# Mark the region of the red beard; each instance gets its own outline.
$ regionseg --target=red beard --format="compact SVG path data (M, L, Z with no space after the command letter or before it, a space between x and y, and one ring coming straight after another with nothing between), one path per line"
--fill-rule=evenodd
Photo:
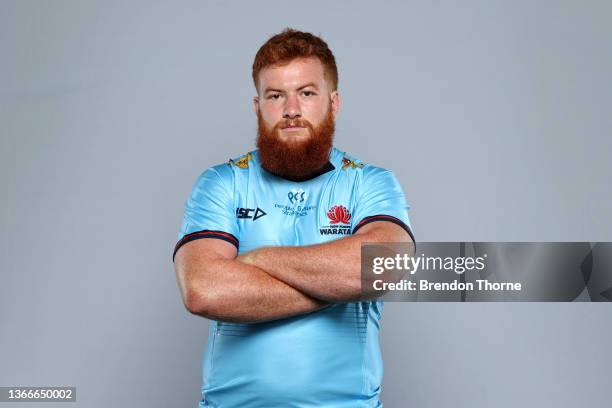
M310 122L300 119L284 119L280 121L270 130L265 124L259 112L258 115L258 136L256 144L259 150L259 159L263 168L272 173L281 177L297 181L304 180L309 178L323 168L328 161L333 142L333 137L335 129L335 122L330 105L325 118L319 126L315 128ZM279 138L280 130L288 125L306 127L311 137L302 142L287 143Z

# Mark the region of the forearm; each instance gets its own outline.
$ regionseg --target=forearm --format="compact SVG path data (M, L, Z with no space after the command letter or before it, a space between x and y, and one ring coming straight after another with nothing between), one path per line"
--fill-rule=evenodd
M360 245L360 240L350 237L334 241L330 243L299 247L269 247L261 248L251 254L252 258L247 257L246 262L251 262L265 270L269 274L308 295L329 302L338 302L354 300L359 296L360 282L358 271L359 257L356 247Z
M393 224L389 226L368 228L368 232L363 234L355 235L322 244L298 247L265 247L238 257L238 260L261 268L271 275L310 296L328 302L338 302L355 301L368 298L371 294L362 292L361 283L361 243L366 242L400 242L409 239L407 234L400 228Z
M189 273L189 289L185 293L185 303L191 312L214 320L233 322L252 323L273 320L311 312L325 307L327 303L309 296L281 281L271 276L264 271L257 267L241 263L235 260L218 259L208 260L192 267Z

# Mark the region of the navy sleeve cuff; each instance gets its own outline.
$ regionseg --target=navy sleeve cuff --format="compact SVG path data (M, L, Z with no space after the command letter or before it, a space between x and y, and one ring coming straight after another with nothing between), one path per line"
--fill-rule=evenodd
M214 238L223 240L228 242L234 245L238 250L239 244L238 239L233 235L229 233L223 231L207 230L203 230L195 232L186 235L179 240L175 246L172 258L173 262L176 254L179 248L188 242L204 238Z
M375 215L366 217L361 220L355 227L352 232L353 234L359 229L365 225L372 222L379 221L386 221L391 222L401 227L408 233L412 240L412 241L416 243L414 236L408 225L401 220L395 217L387 215L381 214L379 215Z

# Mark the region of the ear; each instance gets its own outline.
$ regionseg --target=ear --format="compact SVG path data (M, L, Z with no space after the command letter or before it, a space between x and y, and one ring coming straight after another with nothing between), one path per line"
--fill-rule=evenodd
M254 98L253 96L253 106L254 112L256 115L257 116L259 112L259 96L255 96Z
M330 100L332 105L332 113L334 117L335 119L339 113L340 108L341 104L341 99L338 91L336 90L331 92L330 96Z

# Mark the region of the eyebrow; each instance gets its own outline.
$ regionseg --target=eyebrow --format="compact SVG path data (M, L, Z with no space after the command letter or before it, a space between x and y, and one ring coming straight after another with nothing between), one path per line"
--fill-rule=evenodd
M311 82L308 83L296 89L299 91L303 89L308 87L312 87L316 89L318 89L317 85L315 83ZM267 88L264 90L264 94L266 94L269 92L274 92L283 93L284 91L279 89L271 88Z

